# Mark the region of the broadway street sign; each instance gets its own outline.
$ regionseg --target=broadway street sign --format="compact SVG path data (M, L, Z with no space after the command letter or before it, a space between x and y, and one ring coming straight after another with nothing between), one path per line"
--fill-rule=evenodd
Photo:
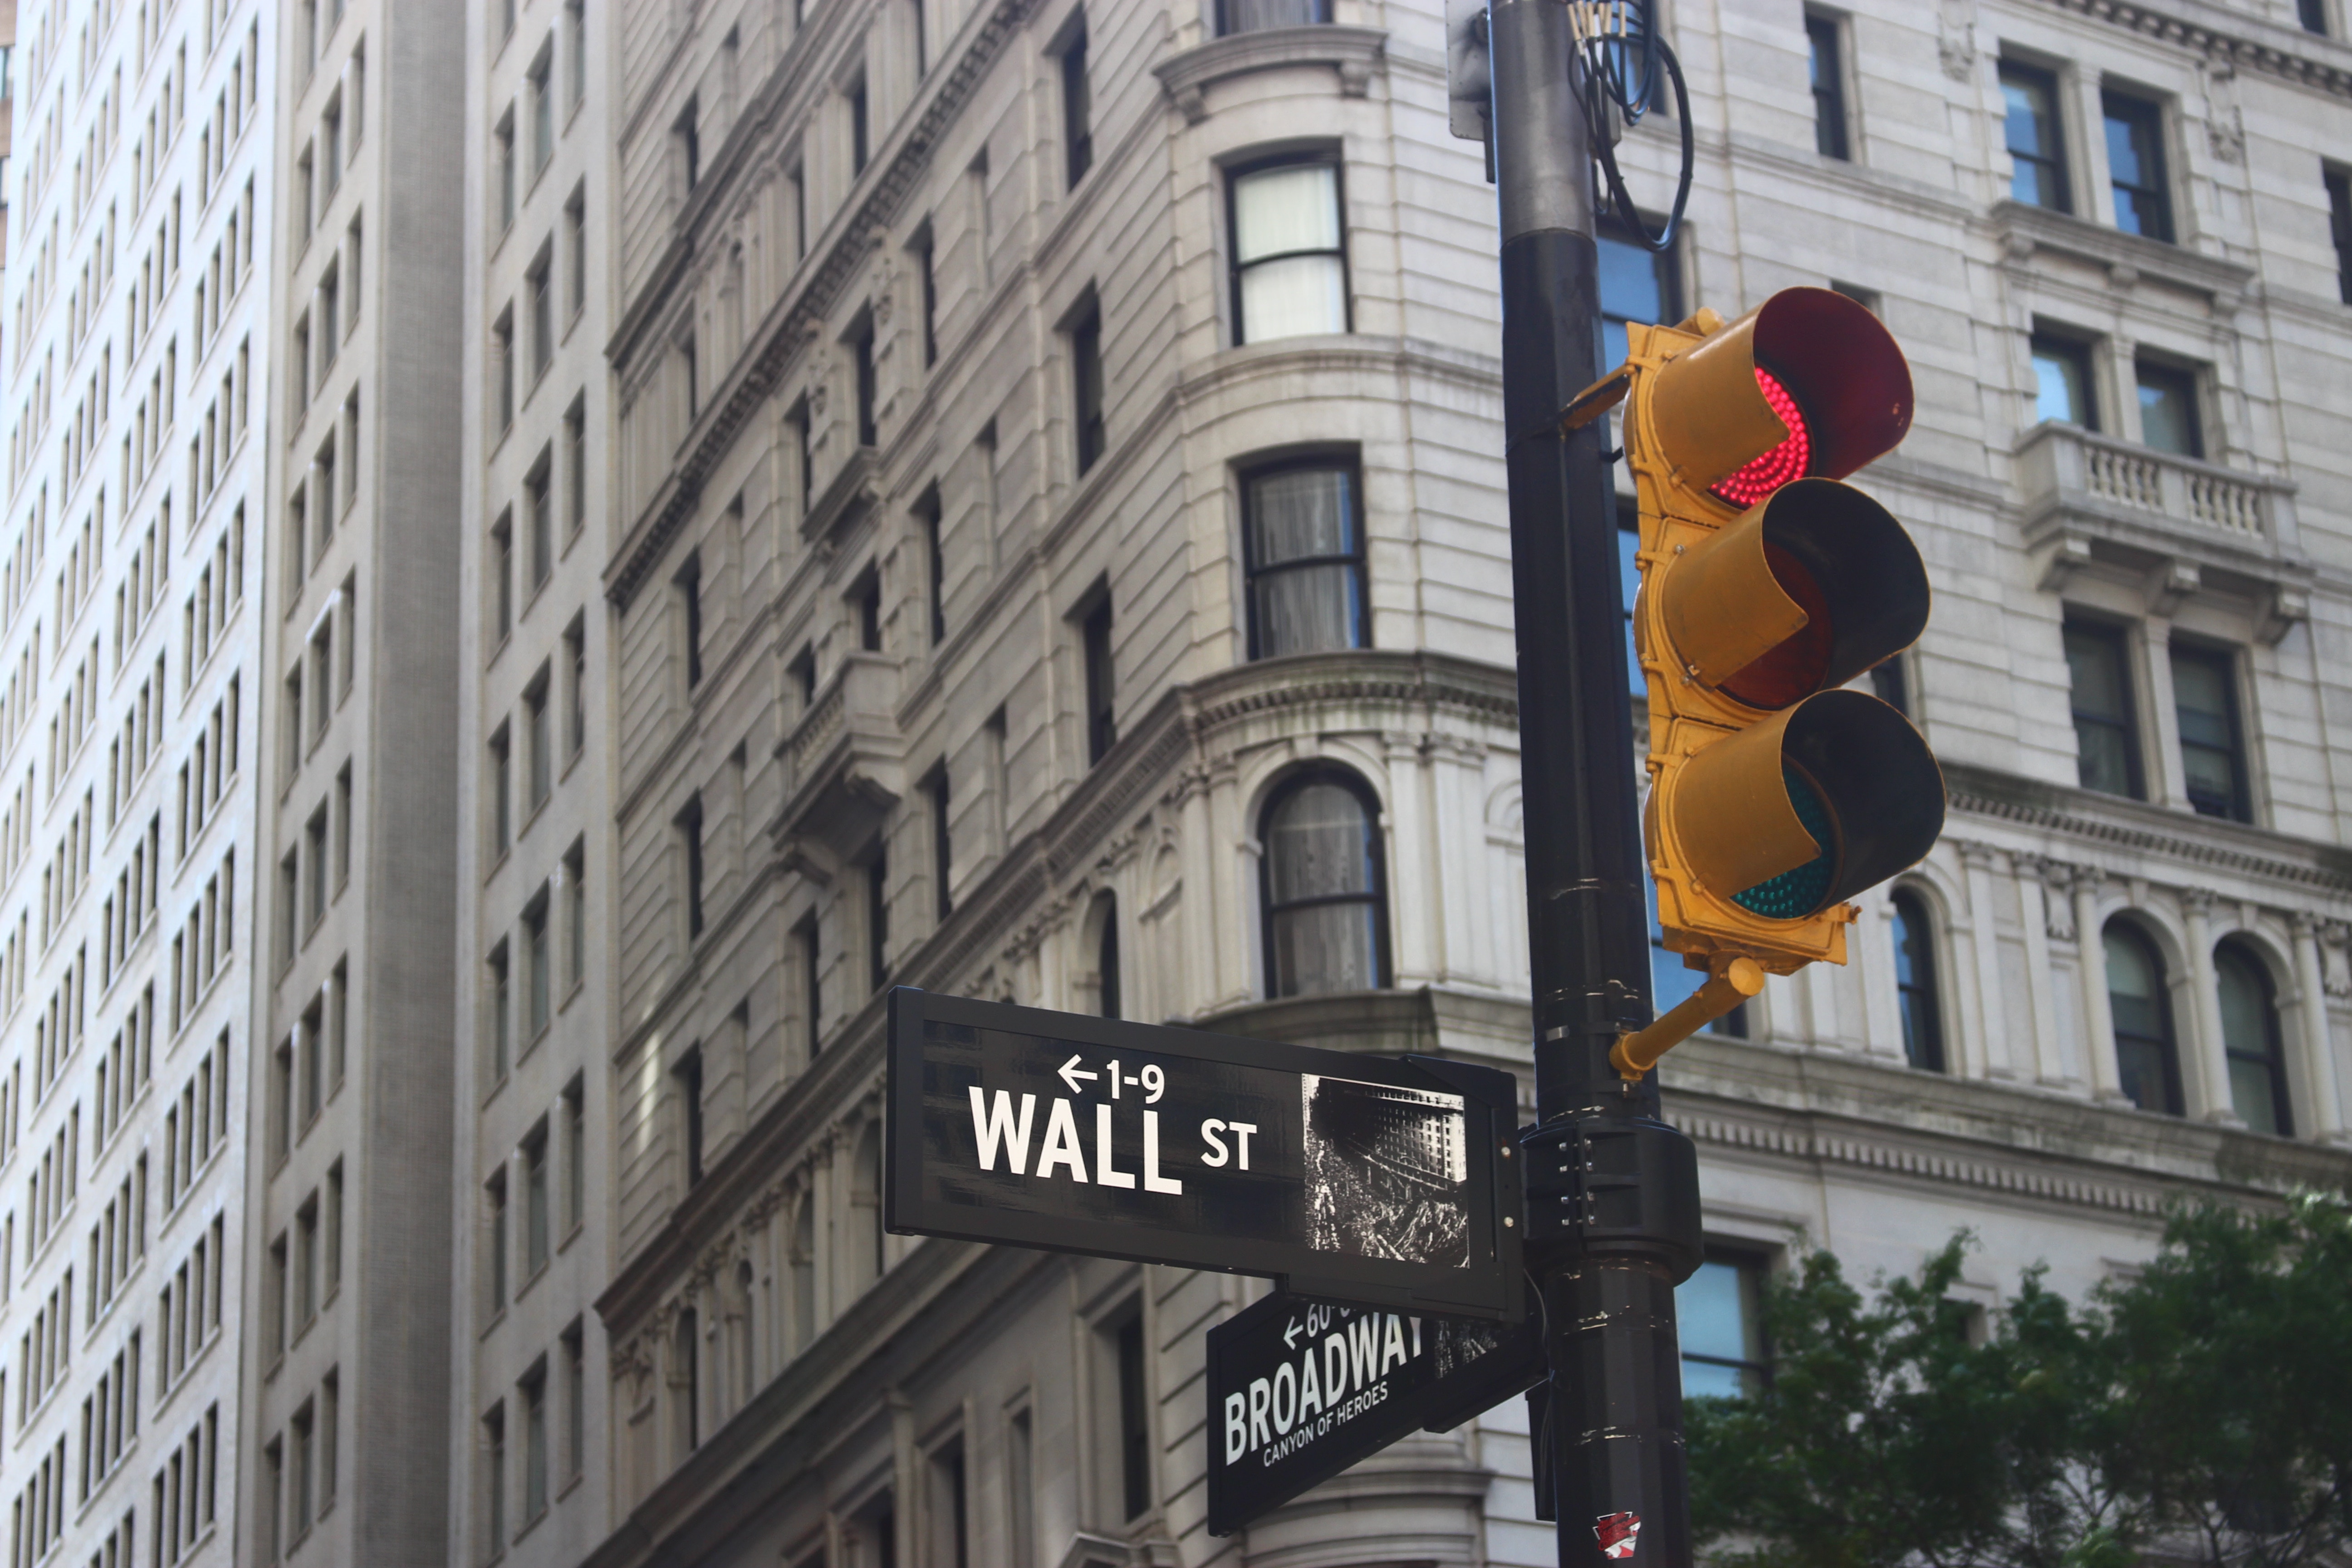
M1447 1431L1541 1380L1547 1371L1537 1324L1403 1315L1277 1293L1209 1331L1207 1340L1210 1448L1207 1528L1218 1536L1232 1532L1415 1430Z
M1505 1072L1423 1058L1385 1058L953 998L900 987L890 994L886 1220L888 1229L1272 1277L1294 1291L1399 1310L1511 1319L1522 1313L1514 1079Z

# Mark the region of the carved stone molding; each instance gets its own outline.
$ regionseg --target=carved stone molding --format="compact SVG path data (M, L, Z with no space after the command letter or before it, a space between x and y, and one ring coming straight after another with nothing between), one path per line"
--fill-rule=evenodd
M1329 66L1337 71L1343 96L1367 97L1371 75L1385 65L1386 32L1382 29L1327 24L1261 29L1212 40L1179 53L1154 68L1164 90L1190 124L1198 124L1207 117L1206 89L1214 83L1254 72L1305 66Z

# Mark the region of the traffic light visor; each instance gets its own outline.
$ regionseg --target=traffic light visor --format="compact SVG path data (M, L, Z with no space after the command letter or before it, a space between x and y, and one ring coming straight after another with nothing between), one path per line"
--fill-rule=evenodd
M1843 478L1895 447L1907 432L1914 408L1907 362L1874 314L1848 297L1820 288L1780 290L1754 310L1664 362L1657 374L1650 416L1665 460L1681 482L1734 507L1748 507L1786 483L1804 477Z
M1864 493L1832 479L1801 479L1785 486L1681 555L1657 580L1663 623L1677 669L1750 707L1772 711L1846 682L1915 642L1926 626L1931 596L1917 548L1890 513Z
M1709 889L1767 919L1797 920L1811 916L1907 868L1926 855L1942 828L1945 796L1940 772L1919 733L1892 707L1874 697L1841 689L1822 692L1690 756L1665 803L1674 834L1691 868Z

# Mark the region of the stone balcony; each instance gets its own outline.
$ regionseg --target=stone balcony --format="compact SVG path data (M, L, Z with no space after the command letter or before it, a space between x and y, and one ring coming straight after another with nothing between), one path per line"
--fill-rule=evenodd
M2044 423L2027 432L2015 452L2015 478L2027 547L2036 555L2043 588L2061 593L2080 574L2134 576L2147 584L2153 612L2169 616L2183 598L2205 592L2252 601L2266 640L2275 641L2294 623L2308 618L2313 565L2300 546L2292 481L2158 451L2063 424Z
M901 687L899 660L877 653L858 651L847 654L799 721L782 738L776 752L782 764L785 803L772 829L780 843L808 839L829 847L835 856L849 852L873 835L906 792L904 740L896 719Z

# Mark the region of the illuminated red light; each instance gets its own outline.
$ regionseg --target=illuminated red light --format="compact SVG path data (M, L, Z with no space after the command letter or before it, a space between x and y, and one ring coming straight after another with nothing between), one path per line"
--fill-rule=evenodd
M1759 366L1754 370L1758 384L1772 412L1781 419L1790 434L1780 444L1713 486L1710 493L1743 510L1764 500L1780 488L1806 475L1811 458L1811 442L1797 403L1778 380Z

